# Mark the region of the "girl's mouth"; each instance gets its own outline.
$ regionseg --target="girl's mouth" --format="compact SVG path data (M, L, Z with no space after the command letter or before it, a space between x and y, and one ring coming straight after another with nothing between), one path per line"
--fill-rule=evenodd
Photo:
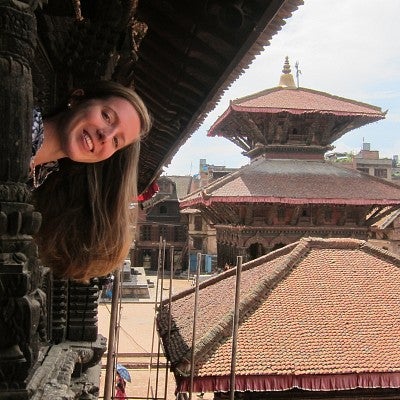
M89 136L87 132L84 132L83 135L84 140L90 152L93 152L94 150L94 145L93 141L90 136Z

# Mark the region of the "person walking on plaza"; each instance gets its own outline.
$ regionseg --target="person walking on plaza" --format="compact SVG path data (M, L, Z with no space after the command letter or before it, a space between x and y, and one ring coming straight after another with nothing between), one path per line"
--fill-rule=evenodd
M117 364L116 367L116 389L115 398L122 399L127 399L125 390L126 386L126 381L131 383L131 377L129 372L126 367L120 364Z
M127 399L125 390L126 384L125 380L121 377L119 373L117 371L116 383L116 387L115 398L120 399Z

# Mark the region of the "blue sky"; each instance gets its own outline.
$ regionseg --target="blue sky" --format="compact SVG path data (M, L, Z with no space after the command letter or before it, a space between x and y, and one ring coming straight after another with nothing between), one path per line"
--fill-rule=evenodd
M371 143L371 150L380 150L380 156L392 158L393 154L400 154L400 28L398 20L400 13L400 0L307 0L286 22L286 26L272 38L271 42L246 71L225 93L218 105L208 116L201 127L189 138L176 154L169 166L163 169L167 175L192 175L198 172L199 159L204 158L209 164L239 167L248 163L248 158L241 155L241 150L227 139L206 137L210 125L227 109L230 100L248 95L278 85L285 56L288 56L293 72L296 60L302 73L300 77L300 86L371 104L388 111L386 119L352 131L334 143L337 151L359 151L363 141Z

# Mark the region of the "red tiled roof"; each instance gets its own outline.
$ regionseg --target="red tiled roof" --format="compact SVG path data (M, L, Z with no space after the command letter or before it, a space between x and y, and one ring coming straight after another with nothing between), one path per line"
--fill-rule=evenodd
M262 386L282 390L291 388L289 382L302 382L304 386L326 385L333 389L345 389L357 382L358 387L400 387L400 350L398 343L400 320L400 258L373 247L362 241L350 239L327 239L307 238L243 265L241 288L236 374L241 390L253 390ZM195 355L195 391L225 390L230 372L232 315L234 302L235 268L200 284ZM194 298L194 288L173 298L171 343L167 339L167 303L162 309L158 322L168 356L175 370L182 373L181 388L187 389L192 331Z
M204 204L208 206L216 202L233 203L245 203L266 202L292 204L303 204L308 203L321 204L325 203L336 204L377 205L391 205L400 203L400 186L391 183L368 175L358 171L344 168L336 164L320 161L286 160L269 160L261 157L237 171L218 180L205 188L199 190L182 199L180 204L182 208Z
M294 89L286 88L274 88L233 101L232 106L235 110L247 109L251 108L255 111L262 109L277 109L297 112L296 110L304 112L316 111L321 112L331 112L335 114L339 113L360 115L365 114L369 115L382 116L382 112L381 108L349 99L336 96L327 93L305 88L298 88Z
M288 88L276 87L232 101L230 105L223 115L217 119L210 129L208 136L219 135L219 129L224 121L234 112L264 113L271 114L286 112L293 114L308 114L312 113L325 114L332 114L336 116L343 116L366 117L364 124L382 119L386 116L382 111L381 108L364 103L332 95L327 93L305 88Z

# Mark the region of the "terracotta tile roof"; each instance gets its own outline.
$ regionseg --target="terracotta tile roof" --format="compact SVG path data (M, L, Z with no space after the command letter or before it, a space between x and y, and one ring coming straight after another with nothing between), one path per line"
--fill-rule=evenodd
M332 95L327 93L305 88L298 88L294 89L277 87L270 89L236 100L232 102L232 107L236 110L252 108L256 111L260 109L278 109L290 111L299 110L306 112L314 111L321 112L331 112L336 114L340 113L361 115L362 114L382 116L382 110L378 107L353 100Z
M240 304L240 315L236 372L237 376L301 376L334 374L356 374L395 373L400 371L400 350L398 343L400 320L400 258L389 253L373 247L362 241L350 239L329 239L307 238L243 265ZM195 353L197 378L227 376L230 372L232 315L233 311L235 278L233 269L201 284L199 292L199 309ZM168 355L177 371L188 374L193 320L194 288L172 298L172 328L170 344L167 339L167 303L163 308L158 320L161 335Z
M294 89L290 88L275 87L239 99L233 100L227 110L217 120L210 129L208 135L213 136L221 134L220 129L234 112L245 113L243 112L274 114L285 112L292 114L331 114L337 116L344 116L363 117L364 122L360 123L359 126L385 118L385 113L378 107L353 100L332 95L327 93L305 88L298 88Z
M356 170L347 169L336 164L320 161L284 160L269 160L261 157L239 170L216 181L205 188L199 190L182 199L181 207L188 207L200 204L208 205L219 202L245 203L260 202L267 202L293 204L315 203L320 204L326 203L337 204L375 204L383 205L398 204L400 200L400 187L384 180L370 176Z

